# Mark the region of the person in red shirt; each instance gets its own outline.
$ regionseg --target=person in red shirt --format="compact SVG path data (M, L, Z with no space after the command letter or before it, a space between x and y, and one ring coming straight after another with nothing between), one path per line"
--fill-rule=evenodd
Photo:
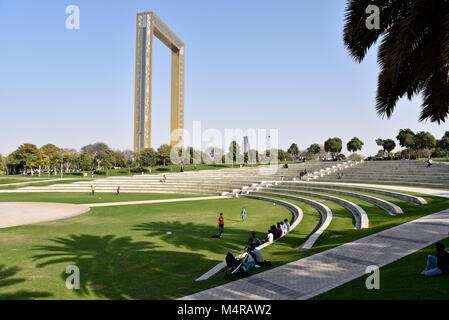
M224 233L224 220L223 213L220 213L220 215L218 219L219 235L220 239L222 236L223 231Z
M116 195L119 196L120 192L120 186L118 186L116 190Z

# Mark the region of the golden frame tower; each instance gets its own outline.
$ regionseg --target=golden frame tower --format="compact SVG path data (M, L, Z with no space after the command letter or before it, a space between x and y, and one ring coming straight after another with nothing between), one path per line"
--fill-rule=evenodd
M174 146L182 144L182 131L184 128L184 57L185 45L161 19L154 12L143 12L137 14L136 39L136 59L135 82L135 106L134 129L134 151L138 152L143 149L151 147L152 93L152 62L153 36L157 37L164 44L171 49L172 53L171 90L171 110L170 133L170 145Z

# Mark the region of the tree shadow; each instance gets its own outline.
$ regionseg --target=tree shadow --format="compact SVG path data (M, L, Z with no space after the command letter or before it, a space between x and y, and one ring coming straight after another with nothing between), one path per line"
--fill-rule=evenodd
M206 250L224 255L229 251L239 251L243 249L252 230L245 230L226 227L221 239L217 239L218 228L212 228L208 226L191 223L182 223L178 221L173 222L154 222L144 223L133 226L133 231L139 231L148 232L145 236L152 237L158 237L162 240L177 247L182 247L191 250ZM172 234L165 234L170 231Z
M3 287L13 286L19 283L26 281L24 278L14 278L21 269L19 267L15 266L7 268L5 265L0 265L0 289ZM21 290L16 292L8 293L0 293L0 300L27 300L40 298L44 298L52 296L50 293L37 291L33 292L31 291Z
M142 241L134 241L129 237L117 237L113 235L99 236L82 234L84 235L71 235L65 238L51 239L52 245L45 245L34 247L40 253L34 256L34 260L43 261L36 265L40 268L55 264L62 264L61 281L63 286L69 274L65 274L65 268L70 265L77 265L80 271L80 289L73 291L80 296L96 296L100 298L113 299L169 299L176 295L178 289L188 289L195 277L216 262L205 259L203 255L191 253L166 251L158 250L159 247L150 242Z

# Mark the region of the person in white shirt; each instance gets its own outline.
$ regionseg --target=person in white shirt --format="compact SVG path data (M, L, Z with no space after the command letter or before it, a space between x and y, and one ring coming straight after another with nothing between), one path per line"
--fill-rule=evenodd
M287 228L284 222L282 221L280 222L283 233L283 235L286 235L288 232Z
M268 230L267 238L266 238L265 242L272 243L274 240L274 236L271 230Z
M284 225L286 229L286 232L284 233L288 233L290 230L290 224L288 220L289 219L284 219Z

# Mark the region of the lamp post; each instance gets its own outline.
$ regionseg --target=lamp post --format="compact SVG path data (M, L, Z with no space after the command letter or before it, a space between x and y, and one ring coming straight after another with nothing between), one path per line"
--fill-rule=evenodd
M63 153L61 156L61 180L63 177Z

